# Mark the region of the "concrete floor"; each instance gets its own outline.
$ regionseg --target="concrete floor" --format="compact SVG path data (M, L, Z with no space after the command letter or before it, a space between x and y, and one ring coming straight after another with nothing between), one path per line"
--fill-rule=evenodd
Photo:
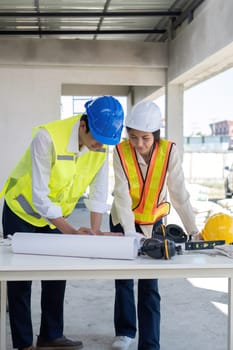
M162 279L159 281L161 298L161 350L227 350L227 279ZM87 281L67 281L67 285L65 301L65 335L74 339L81 339L84 344L84 349L89 350L109 350L114 336L113 319L114 287L114 280L89 280ZM32 314L35 339L39 329L40 309L40 282L33 282L32 299ZM87 210L80 208L75 210L70 219L77 227L85 225L88 226L88 215ZM7 328L7 350L12 350L10 330L8 321ZM108 215L105 215L102 230L108 230ZM130 350L137 350L137 340L131 345Z

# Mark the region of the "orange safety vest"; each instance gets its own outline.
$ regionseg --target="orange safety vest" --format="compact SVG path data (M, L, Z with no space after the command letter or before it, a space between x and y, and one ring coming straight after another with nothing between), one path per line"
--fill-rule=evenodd
M116 146L121 162L124 171L128 181L130 195L132 199L132 209L134 213L135 222L139 224L153 224L165 216L170 213L170 205L168 202L158 203L160 194L163 187L166 176L169 158L173 143L164 139L160 139L159 143L157 143L152 153L145 180L143 179L137 158L135 150L128 140L123 141Z

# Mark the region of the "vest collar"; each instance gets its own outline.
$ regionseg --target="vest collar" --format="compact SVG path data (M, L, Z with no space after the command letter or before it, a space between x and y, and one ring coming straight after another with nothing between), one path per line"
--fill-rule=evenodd
M74 153L79 156L87 152L88 150L89 149L85 146L84 145L80 151L79 148L79 130L80 120L78 120L73 127L72 130L69 140L67 148L67 151L70 152Z

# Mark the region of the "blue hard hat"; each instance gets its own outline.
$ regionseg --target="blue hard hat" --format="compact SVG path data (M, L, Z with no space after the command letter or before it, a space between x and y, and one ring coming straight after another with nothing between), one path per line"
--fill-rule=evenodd
M111 96L103 96L86 102L85 106L87 114L90 131L94 139L103 144L111 145L115 145L119 143L123 126L124 114L122 106L118 100Z

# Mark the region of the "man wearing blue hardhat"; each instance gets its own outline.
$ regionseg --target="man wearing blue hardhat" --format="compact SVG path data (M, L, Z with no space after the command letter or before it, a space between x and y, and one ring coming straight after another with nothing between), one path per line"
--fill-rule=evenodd
M86 102L85 106L87 113L90 130L93 138L97 140L103 144L111 145L115 145L119 143L123 126L122 119L123 121L123 111L119 101L111 96L105 96Z
M124 116L122 107L118 100L111 96L102 96L87 102L85 106L86 110L83 115L76 115L66 119L53 121L35 128L32 142L17 165L10 174L0 195L0 199L4 195L3 222L3 236L12 235L16 232L29 232L72 234L109 234L100 231L102 214L107 210L108 180L108 145L115 145L120 141ZM64 298L66 281L41 281L41 323L36 345L36 349L41 350L46 349L75 350L83 348L82 342L69 339L63 335L63 316ZM20 350L33 350L33 334L30 305L31 289L31 281L12 281L7 283L9 311L13 348ZM90 227L74 227L65 219L71 214L79 199L90 185L89 197L84 201L90 212Z

